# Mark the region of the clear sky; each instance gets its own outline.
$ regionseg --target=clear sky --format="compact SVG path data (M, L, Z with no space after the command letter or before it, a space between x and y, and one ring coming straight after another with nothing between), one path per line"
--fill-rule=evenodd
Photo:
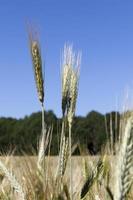
M52 109L59 117L61 112L60 59L61 52L65 42L73 43L75 50L82 50L82 59L79 92L76 114L81 115L86 115L89 111L94 110L104 113L115 109L116 103L116 97L120 99L127 85L133 86L133 0L11 0L0 0L0 116L23 117L41 109L37 97L32 66L28 42L28 36L26 28L26 22L30 21L38 30L40 37L43 61L45 61L45 106L47 110Z

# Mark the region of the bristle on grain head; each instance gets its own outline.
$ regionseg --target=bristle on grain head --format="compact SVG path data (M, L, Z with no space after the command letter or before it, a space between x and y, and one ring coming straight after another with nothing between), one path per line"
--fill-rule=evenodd
M63 63L62 78L62 112L63 116L65 115L67 108L68 100L69 96L69 92L70 78L71 74L72 58L72 50L71 46L69 46L65 45L63 55Z
M68 121L71 122L73 117L75 113L76 103L78 91L78 78L76 73L73 69L72 71L71 78L70 89L69 100L68 104L69 102L68 109Z
M69 95L68 110L68 121L71 125L74 115L75 115L76 105L77 98L78 94L78 90L79 76L80 63L81 57L79 53L78 56L74 58L74 66L75 67L71 68L71 76L69 90Z
M44 85L43 87L44 83L42 69L42 65L41 52L39 44L40 43L36 40L32 40L30 41L31 51L32 59L34 72L36 84L38 95L38 97L41 103L45 102L44 101Z
M63 117L66 111L68 113L74 115L75 111L76 102L77 96L78 87L79 73L80 65L81 55L79 54L78 53L77 57L73 51L72 45L65 45L64 49L63 58L63 64L62 81L62 107ZM69 112L70 111L72 112Z

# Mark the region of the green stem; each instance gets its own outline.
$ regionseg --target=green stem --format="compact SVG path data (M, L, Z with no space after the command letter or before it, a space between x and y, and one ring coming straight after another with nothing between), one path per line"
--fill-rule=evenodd
M46 134L45 128L44 115L44 106L42 102L42 133L44 137L45 140Z
M59 152L58 167L56 177L56 181L58 177L61 178L61 176L60 172L61 164L62 150L63 142L64 133L65 127L64 129L65 125L65 117L63 117L62 120L62 127L61 132L60 147ZM58 184L58 188L60 192L62 187L62 183L61 179L60 180L57 184Z
M65 117L63 117L62 125L61 134L60 148L60 154L62 151L62 146L63 142L64 132L65 128L64 130L65 124Z
M69 155L70 169L70 194L71 200L72 200L73 189L72 184L72 151L71 144L72 146L71 142L72 144L71 139L71 135L72 125L73 124L69 123Z
M42 133L41 144L42 142L41 146L42 150L41 154L43 154L40 156L43 156L41 166L42 164L42 169L44 170L42 176L43 174L43 179L44 177L44 173L46 173L45 170L45 144L46 134L46 130L44 118L44 106L42 102Z

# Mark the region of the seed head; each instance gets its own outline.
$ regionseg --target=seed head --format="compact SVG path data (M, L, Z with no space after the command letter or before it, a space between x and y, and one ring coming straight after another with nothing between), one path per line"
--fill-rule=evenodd
M33 65L34 73L36 84L38 95L38 97L41 103L45 102L44 101L44 89L43 85L44 83L42 71L42 63L41 54L40 47L38 41L34 40L31 40L31 52Z
M69 89L70 81L71 73L72 59L73 61L72 56L73 56L72 51L72 47L67 45L65 45L63 55L63 63L62 78L62 112L63 116L65 115L67 108L69 93Z
M80 59L80 55L77 56L77 58L73 52L72 46L68 45L65 45L64 49L63 60L63 65L62 82L62 109L63 117L67 111L67 113L68 114L69 112L69 121L71 117L72 119L73 117L73 116L75 112L76 102L78 90L78 83L79 75Z
M80 55L78 55L77 58L77 60L75 60L75 64L76 63L74 67L72 68L71 69L71 76L69 90L69 95L68 110L68 121L71 125L74 115L75 115L76 103L78 94L78 90L79 76L80 59Z

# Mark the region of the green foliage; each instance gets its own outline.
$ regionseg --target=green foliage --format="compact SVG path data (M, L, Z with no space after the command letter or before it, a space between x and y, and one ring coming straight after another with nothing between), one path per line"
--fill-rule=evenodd
M91 154L95 154L99 152L101 150L101 146L105 143L106 139L106 133L105 126L104 115L101 114L97 112L93 111L89 113L88 113L86 117L78 117L76 118L74 123L73 130L72 132L76 135L74 135L74 141L76 137L77 141L78 140L82 148L82 146L85 146L81 149L89 149L89 150Z
M15 153L20 155L23 152L30 154L37 152L39 140L41 133L41 112L37 112L30 115L31 116L26 116L22 119L7 118L1 117L0 120L0 152L6 153L10 151L15 149ZM93 154L96 154L100 152L102 145L106 143L106 139L105 120L104 121L105 116L97 112L93 111L88 113L86 117L76 116L73 123L72 134L72 144L78 144L77 149L75 149L74 154L79 154L79 152L84 151L87 153L88 151ZM52 110L45 112L45 120L47 128L53 124L53 132L51 146L51 154L56 156L59 151L59 142L61 126L62 120L56 117ZM108 115L107 114L107 119L109 120Z

